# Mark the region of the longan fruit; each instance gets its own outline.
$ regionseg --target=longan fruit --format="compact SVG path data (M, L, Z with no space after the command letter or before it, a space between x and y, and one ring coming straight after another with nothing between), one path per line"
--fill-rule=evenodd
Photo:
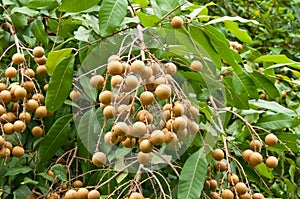
M157 97L161 100L165 100L169 98L171 95L171 90L170 86L169 86L165 84L160 84L162 85L158 85L155 90L155 93Z
M215 160L219 161L223 159L225 155L224 154L223 150L221 149L216 149L214 150L212 155Z
M25 60L24 55L23 55L20 53L15 53L12 57L12 61L13 63L18 65L24 62Z
M29 68L24 70L24 74L29 77L32 78L35 76L35 73L33 69Z
M80 180L75 180L72 184L72 186L76 188L80 188L83 187L83 182Z
M150 66L145 66L143 73L140 74L140 77L144 79L148 79L153 75L153 71L152 68L148 67Z
M210 184L208 180L205 180L203 187L203 190L208 191L210 188Z
M39 137L43 135L44 131L40 126L34 126L31 131L32 135L36 137Z
M21 120L26 122L27 123L31 121L31 115L27 112L22 112L20 113L18 118Z
M229 173L227 177L228 182L231 184L237 184L239 181L239 177L235 174L231 174Z
M8 78L14 78L17 74L17 70L13 67L8 67L5 71L5 76Z
M171 22L171 26L176 29L182 28L184 23L182 18L180 16L176 16L172 18Z
M6 158L10 156L11 152L11 150L9 148L5 147L4 147L0 149L0 158Z
M146 125L142 122L138 121L139 122L135 122L130 129L128 133L130 136L137 137L142 137L147 133L147 129Z
M7 104L11 102L12 98L11 94L8 90L4 90L0 92L0 99L4 102L2 103Z
M156 130L152 132L149 139L151 143L153 143L155 145L162 145L163 142L164 144L165 140L165 136L164 132L163 132L160 130Z
M245 183L241 182L238 182L235 186L236 192L237 190L238 195L242 195L246 193L247 191L247 185L246 187Z
M40 65L38 66L37 66L36 70L36 74L39 76L43 77L47 75L47 70L46 65Z
M242 155L243 159L248 162L249 162L249 160L252 153L253 155L253 151L249 149L248 149L244 151Z
M124 81L123 90L126 92L132 91L132 90L137 88L139 84L139 82L138 78L134 75L130 75L126 77Z
M141 151L137 154L137 159L139 163L145 165L149 163L151 159L151 154L149 153L145 153Z
M258 140L252 140L249 145L252 150L255 151L260 151L262 146L261 142Z
M113 61L109 63L108 62L107 70L110 75L121 75L123 72L123 68L122 64L118 61Z
M113 98L113 95L111 91L107 90L103 91L99 94L99 100L101 103L106 104L106 105L111 103Z
M165 66L166 73L171 75L175 75L177 71L177 67L174 63L170 62L168 63L166 63Z
M104 137L104 140L106 144L110 145L114 145L118 143L118 136L113 133L110 131L106 133Z
M124 147L129 148L133 148L136 143L136 139L135 138L131 138L127 137L124 141L121 142Z
M222 172L226 170L227 168L227 163L223 161L217 161L215 165L216 170L220 172Z
M23 121L19 120L18 120L16 121L15 121L13 125L14 131L19 132L23 132L25 130L26 126L26 125Z
M268 134L265 138L265 143L270 146L273 146L277 144L278 140L277 136L271 133L272 134Z
M46 106L39 106L35 111L35 116L38 118L42 118L46 117L48 112L47 111Z
M49 84L45 84L43 88L45 90L43 91L48 91Z
M26 105L26 110L28 110L28 111L33 113L33 111L34 113L39 106L39 104L36 100L32 99L30 99L26 102L25 107Z
M174 116L176 117L180 116L184 114L184 105L179 102L175 104L172 109Z
M20 107L19 103L15 103L17 102L13 103L13 104L10 109L10 112L17 112L18 111Z
M78 195L76 190L70 189L72 190L68 190L65 194L64 198L67 199L78 199Z
M38 46L34 48L33 51L33 56L38 58L42 57L45 53L44 48L39 46Z
M84 188L80 188L77 190L77 194L80 199L87 199L88 197L89 192L88 189Z
M25 81L22 85L22 87L26 89L29 94L31 92L34 91L35 87L34 83L31 81Z
M195 107L196 106L191 106L189 109L189 110L191 114L192 118L195 118L199 116L199 108Z
M141 151L145 153L149 153L153 151L153 144L147 139L145 139L141 141L139 147Z
M255 193L252 195L252 199L264 199L264 196L260 193Z
M19 158L23 156L25 152L24 148L20 146L17 146L13 147L12 151L12 155L17 158Z
M33 193L28 195L27 194L26 199L37 199L38 197Z
M149 65L152 70L153 74L153 75L157 75L160 71L161 67L160 66L157 62L153 61L151 61Z
M10 152L12 150L13 146L11 142L5 142L5 144L4 144L6 148L10 149Z
M67 183L63 182L65 183L62 183L60 187L62 190L66 190L68 187Z
M79 91L75 90L74 90L70 92L69 96L72 101L76 101L75 102L80 100L81 95Z
M136 74L140 74L143 73L145 66L144 62L140 60L136 60L131 64L130 68L130 72L131 71Z
M105 154L102 152L97 152L93 154L92 159L92 163L96 166L100 167L101 166L106 165L107 159L106 154Z
M217 188L218 182L214 179L210 179L209 182L210 186L210 190L213 191L215 191Z
M215 192L211 192L209 195L211 199L219 199L220 197L219 193Z
M233 199L234 197L234 195L232 191L228 189L224 189L222 192L221 197L222 195L222 199Z
M45 99L44 95L40 93L35 93L32 97L32 99L37 100L35 101L39 102L43 104L44 103L44 99Z
M96 190L91 190L88 194L88 199L100 199L100 192Z
M156 87L161 84L166 84L166 82L167 82L165 77L159 76L161 77L157 77L154 81L155 87Z
M153 119L153 115L148 111L146 110L142 110L138 112L137 115L138 120L146 124L148 124L152 123Z
M243 194L238 197L241 199L251 199L251 194L247 193Z
M22 99L26 97L27 93L26 89L22 87L18 86L20 87L17 87L14 91L14 96L18 99Z
M201 62L197 60L193 61L192 61L189 67L192 71L197 72L201 72L203 70L203 66Z
M200 129L198 124L197 123L193 121L193 123L192 121L189 125L189 131L191 134L195 134L195 133L199 132Z
M108 58L107 62L109 63L113 61L120 61L121 60L120 56L116 55L112 55Z
M187 121L185 117L176 117L172 124L173 126L173 130L176 132L180 131L186 128L187 126Z
M46 63L46 58L47 57L43 56L39 58L38 59L36 56L35 61L38 65L45 65Z
M269 156L266 160L265 162L267 167L270 168L276 168L278 165L278 159L274 156Z
M111 77L111 86L114 88L117 86L123 81L123 77L119 75L115 75Z
M263 159L261 154L257 152L254 152L250 155L249 160L249 164L254 167L260 164L261 162L262 164L262 159Z
M98 89L104 86L104 80L103 76L99 75L95 75L91 77L90 81L90 85L94 88Z
M3 126L3 128L4 134L8 135L12 135L14 132L14 125L11 123L5 123Z
M285 99L287 95L287 92L286 91L282 91L281 94L282 98Z
M0 83L0 91L7 90L7 87L5 83Z
M112 129L114 133L115 134L119 136L125 135L128 131L129 129L128 125L124 122L117 122L113 127Z
M148 91L143 91L145 92L141 93L140 98L141 104L145 106L150 105L154 102L154 97L153 93Z
M114 106L109 105L107 106L103 109L103 114L105 118L106 119L110 119L114 118L116 114L116 110L115 110Z
M3 147L5 143L5 139L1 136L0 137L0 148L2 148Z
M144 199L144 197L141 193L135 192L131 193L131 194L129 198L130 199Z

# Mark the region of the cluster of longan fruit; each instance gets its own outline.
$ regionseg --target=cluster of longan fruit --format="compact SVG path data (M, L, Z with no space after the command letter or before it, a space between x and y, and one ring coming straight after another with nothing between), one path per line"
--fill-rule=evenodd
M244 160L251 166L254 167L258 165L263 162L263 157L260 152L262 147L262 143L260 140L254 139L249 143L250 149L245 150L242 155ZM274 156L270 156L266 158L265 163L267 167L272 168L276 168L278 165L278 159ZM277 144L278 140L277 136L271 133L265 137L265 144L267 144L269 146L273 146Z
M230 49L231 49L237 53L238 53L239 50L243 49L243 45L235 41L231 41L229 42L230 44Z
M13 146L11 142L5 141L3 137L1 135L0 138L0 158L8 158L11 154L14 157L19 158L23 156L25 152L24 148L21 146Z

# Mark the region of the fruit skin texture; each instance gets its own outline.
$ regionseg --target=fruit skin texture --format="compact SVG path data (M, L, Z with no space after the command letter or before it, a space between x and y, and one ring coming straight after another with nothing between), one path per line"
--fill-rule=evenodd
M131 193L131 194L129 198L130 199L144 199L144 197L141 193L135 192Z
M231 185L231 183L236 184L239 182L239 177L235 174L228 174L228 181Z
M277 158L273 156L269 156L266 160L266 166L270 168L276 168L278 165L278 159Z
M123 73L123 69L122 64L118 61L113 61L109 63L107 67L107 70L109 74L114 75L121 75Z
M270 146L273 146L277 144L278 140L277 136L271 133L272 134L268 134L265 138L265 143Z
M16 76L17 72L17 70L13 67L8 67L5 71L5 76L9 78L14 78Z
M237 190L238 195L242 195L246 193L247 191L247 187L244 183L240 182L235 185L236 192Z
M25 152L24 148L20 146L15 146L12 150L12 155L15 157L19 158L23 156Z
M244 151L242 155L244 160L248 162L249 162L250 156L253 152L252 150L248 149Z
M88 195L88 199L100 199L100 192L96 190L91 190Z
M258 140L252 140L249 145L252 150L255 151L260 151L262 146L261 142Z
M137 159L139 163L145 165L149 163L151 159L151 154L149 153L144 153L141 151L140 151L137 156Z
M232 191L228 189L225 189L223 190L221 196L222 194L222 199L233 199L234 197L234 195Z
M147 139L146 139L142 141L141 142L139 146L141 151L145 153L149 153L153 151L153 144Z
M143 61L139 60L135 60L131 65L130 70L134 72L136 74L140 74L144 71L145 65Z
M252 199L264 199L264 196L260 193L255 193L252 195Z
M219 149L215 149L213 152L213 158L218 161L222 160L224 158L224 154L223 150Z
M88 189L84 188L79 188L77 192L78 197L81 199L87 199L88 197L89 192Z
M156 87L158 88L155 89L155 93L158 98L162 100L164 100L168 99L171 95L171 89L168 85L164 84L162 84Z
M65 195L65 199L78 199L78 196L76 191L74 190L68 190Z
M76 188L80 188L84 186L83 185L82 181L78 180L77 180L75 181L74 181L72 185Z
M215 179L210 179L209 181L210 185L210 189L211 191L215 191L217 188L218 183L217 182Z
M44 48L39 46L38 46L34 48L33 51L33 56L38 58L42 57L45 53Z
M178 16L176 16L172 18L171 22L171 26L176 29L182 28L183 27L183 23L184 23L182 18Z
M96 152L92 157L92 162L94 165L99 167L105 165L107 161L107 159L106 154L105 154L102 152Z
M195 72L201 72L203 70L203 66L201 62L197 60L193 61L192 62L189 67L190 67L191 70Z
M216 192L211 192L209 195L211 199L219 199L220 197L218 193Z
M111 91L106 90L102 92L99 94L99 101L102 103L107 105L111 103L112 101L113 95Z
M43 135L43 130L40 126L37 126L33 127L31 132L33 136L34 135L35 137L39 137Z
M261 154L257 152L253 152L250 156L249 160L249 164L254 167L258 165L262 162L262 158L263 159Z
M99 75L95 75L91 77L90 81L90 85L94 88L98 89L102 87L103 87L104 84L104 80L103 76Z
M74 90L70 92L69 96L72 101L78 101L79 100L81 95L79 91L76 91Z
M216 161L215 167L217 171L222 172L226 170L227 168L227 164L223 161L218 161L217 163Z
M249 193L245 193L245 194L239 196L240 199L251 199L251 195Z
M46 106L40 106L36 109L35 114L35 116L39 118L43 118L46 117L48 112L47 111Z
M140 98L140 102L141 100L142 105L144 105L144 106L152 104L154 100L154 96L152 92L147 91L143 91L145 92L141 93Z
M15 53L12 58L12 61L13 63L18 65L19 64L23 63L25 60L24 56L23 55L19 53Z

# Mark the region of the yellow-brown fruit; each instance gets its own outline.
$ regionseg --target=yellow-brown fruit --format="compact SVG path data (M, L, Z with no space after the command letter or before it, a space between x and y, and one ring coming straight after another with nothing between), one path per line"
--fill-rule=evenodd
M55 192L53 193L52 193L46 197L48 198L46 199L59 199L59 194Z
M128 125L124 122L117 122L113 127L112 129L114 133L115 134L119 136L125 135L128 131L129 129Z
M24 132L25 128L26 128L26 124L22 121L20 120L16 120L18 121L15 121L13 125L14 131L19 132Z
M10 156L11 152L11 150L9 148L5 147L4 147L0 149L0 158L6 158Z
M220 172L222 172L226 170L227 168L227 163L223 161L217 161L215 165L216 170Z
M146 123L144 124L148 124L152 123L153 119L153 115L148 111L146 110L142 110L138 112L137 115L137 119L140 121Z
M47 173L48 175L54 178L55 178L55 175L53 171L52 170L48 170Z
M63 198L68 199L79 199L78 196L77 191L72 189L70 190L69 190L65 193L65 197Z
M13 134L14 132L14 125L11 123L5 123L3 126L3 128L4 134L9 135Z
M18 118L21 120L26 122L27 123L31 121L31 115L27 112L22 112L20 113Z
M273 146L277 144L278 140L277 136L271 133L272 134L268 134L265 138L265 143L270 146Z
M44 132L42 128L40 126L36 126L34 127L33 127L31 132L33 136L38 137L42 136Z
M105 90L106 91L102 91L99 95L99 101L104 104L106 104L106 105L111 103L113 98L113 95L111 91Z
M121 75L123 72L123 68L122 64L118 61L113 61L109 63L107 67L107 70L110 75Z
M43 91L48 91L49 84L45 84L43 88L45 90Z
M211 191L215 191L217 188L218 183L217 182L215 179L211 179L209 180L210 188Z
M266 166L270 168L276 168L278 165L278 159L274 156L270 156L266 159L265 163L266 161Z
M100 192L96 190L91 190L88 195L88 199L100 199Z
M12 150L13 146L11 142L5 142L5 144L4 144L6 148L10 149L10 152Z
M224 189L222 192L221 197L222 195L222 199L233 199L234 197L234 195L232 191L228 189Z
M143 73L145 66L144 62L140 60L136 60L131 64L130 71L133 71L135 74L139 74Z
M196 133L200 130L199 125L195 122L191 122L189 125L189 131L191 134L195 134Z
M154 101L154 97L153 93L148 91L143 91L145 92L141 93L140 98L141 104L145 106L147 105L151 105Z
M227 177L228 181L231 185L232 184L237 184L239 181L239 177L235 174L228 174L228 177L227 175L228 178Z
M203 190L208 191L210 188L210 184L208 180L205 180L203 188Z
M102 152L97 152L93 154L92 159L92 163L96 166L100 167L101 166L106 165L107 159L106 154L105 154Z
M10 109L10 112L17 112L18 111L20 107L19 103L15 103L17 102L13 103L13 104Z
M260 164L261 162L262 164L262 159L263 159L261 154L257 152L253 152L250 156L249 160L249 164L254 167Z
M0 117L2 115L6 112L6 108L2 105L0 103Z
M238 182L235 186L236 192L237 190L238 195L242 195L246 193L247 191L247 185L246 187L245 183L241 182Z
M157 62L153 61L149 63L151 64L149 65L152 70L153 74L153 75L157 75L160 71L161 67L160 66Z
M26 199L37 199L38 197L33 193L28 195L27 194Z
M72 184L72 186L76 188L80 188L83 187L83 182L80 180L75 180Z
M26 103L26 110L30 111L31 112L35 112L35 111L39 106L38 102L37 101L33 99L29 99Z
M189 110L191 114L192 118L195 118L199 116L199 109L197 107L193 106L191 106Z
M14 78L17 74L17 70L13 67L8 67L5 71L5 76L8 78Z
M88 197L89 192L88 189L84 188L80 188L77 190L77 194L79 198L80 199L87 199Z
M142 122L138 121L139 122L135 122L130 129L128 133L130 136L137 137L142 137L147 133L147 129L146 125Z
M153 144L147 139L145 139L141 141L139 147L141 151L145 153L149 153L153 151Z
M139 82L138 78L134 75L130 75L126 77L124 81L123 90L126 92L132 91L132 90L137 88L139 83Z
M7 90L7 87L5 83L0 83L0 92L4 90Z
M129 198L130 199L144 199L144 197L141 193L135 192L131 193L131 194Z
M46 65L40 65L38 66L37 66L36 70L36 74L42 77L46 76L47 74L47 70Z
M38 46L34 48L33 51L33 56L38 58L42 57L45 53L44 48L39 46Z
M252 140L249 145L252 150L255 151L260 151L262 146L261 142L258 140Z
M286 91L282 91L281 94L283 99L285 99L287 95L287 92Z
M60 187L61 187L62 190L66 190L68 187L67 183L63 182L65 183L62 183Z
M74 90L70 92L69 96L72 101L76 101L75 102L80 100L81 95L79 91L75 90Z
M0 148L2 148L3 147L5 143L5 139L1 136L0 137Z
M12 61L13 63L18 65L24 62L25 60L24 55L23 55L19 53L15 53L12 57Z
M25 81L22 85L27 91L29 93L33 91L34 91L35 87L34 83L32 82L34 81Z
M184 114L184 108L183 104L182 104L179 102L175 104L172 109L174 116L176 117L180 116Z
M140 74L140 77L144 79L149 79L153 74L152 68L148 67L150 66L145 66L143 73Z
M223 159L224 157L224 153L222 149L216 149L214 150L212 155L215 160L219 161Z
M249 149L248 149L244 151L242 155L244 160L248 162L249 162L249 160L252 153L253 155L253 151Z
M39 58L35 58L35 62L39 65L45 65L46 63L46 58L47 57L43 56Z
M165 69L166 73L171 75L175 75L177 71L177 67L174 63L170 62L165 64Z
M252 195L252 199L264 199L264 196L260 193L255 193Z
M216 192L211 192L209 195L211 199L219 199L220 197L220 195Z
M44 98L43 94L39 93L37 93L33 95L32 98L33 99L37 101L38 102L43 104L44 102L45 96Z
M118 140L118 136L113 133L110 131L106 133L104 137L104 141L106 144L113 145L117 144Z
M171 95L171 90L170 86L169 86L165 84L160 84L162 85L158 85L155 90L155 93L158 98L162 100L164 100L168 99Z
M122 59L117 55L112 55L108 58L107 62L109 63L113 61L119 61Z
M127 138L123 141L121 142L124 147L129 148L133 148L136 143L136 139L134 138L128 138L130 137Z
M91 77L90 81L90 85L94 88L98 89L102 87L103 87L104 84L104 80L103 76L99 75L95 75Z
M176 29L182 28L183 27L183 23L184 23L182 18L180 16L176 16L172 18L171 22L171 26Z
M24 70L24 74L29 77L32 78L36 75L35 74L34 70L33 70L30 68Z
M137 154L137 159L139 163L145 165L149 163L151 159L151 154L149 153L145 153L141 151Z
M155 145L162 145L163 142L164 144L165 140L165 135L163 131L159 130L156 130L152 132L149 139L151 143L153 143Z
M123 81L123 77L119 75L115 75L111 77L111 86L114 88L117 86Z
M43 118L46 117L48 112L47 111L46 106L40 106L36 109L35 114L35 116L39 118Z
M14 92L14 96L18 99L24 99L22 98L26 97L27 93L26 89L22 87L17 87Z
M103 114L106 120L107 119L111 119L115 117L116 113L116 111L114 107L110 105L106 106L103 110Z
M243 194L238 197L241 199L251 199L251 194L247 193Z
M190 67L191 70L195 72L201 72L203 70L203 66L201 62L197 60L193 61L192 61L189 67Z
M185 128L186 129L181 129L177 131L177 135L179 139L186 137L188 133L187 129Z
M11 102L12 98L11 94L8 90L4 90L0 92L0 100L2 100L4 104L7 104Z
M17 158L19 158L23 156L25 152L24 148L20 146L17 146L13 147L12 151L12 155Z

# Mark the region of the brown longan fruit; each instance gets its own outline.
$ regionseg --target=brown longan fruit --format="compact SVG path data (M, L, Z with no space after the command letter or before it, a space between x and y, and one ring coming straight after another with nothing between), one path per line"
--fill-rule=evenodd
M19 120L18 120L16 121L15 121L13 125L14 131L19 132L23 132L25 130L26 126L26 125L23 121Z
M25 60L24 55L23 55L20 53L15 53L12 57L12 61L13 63L18 65L24 62Z
M64 198L67 199L78 199L78 195L76 190L70 189L72 190L68 190L65 194Z
M45 65L46 63L46 58L47 57L43 56L39 58L38 59L36 56L35 61L38 65Z
M129 148L133 148L136 143L136 139L135 138L131 138L127 137L124 141L121 142L124 147Z
M0 137L0 148L2 148L3 147L5 143L5 139L1 136Z
M62 190L66 190L68 187L67 183L63 182L65 183L62 183L60 187Z
M211 192L209 195L211 199L219 199L220 197L219 193L215 192Z
M141 151L137 154L137 159L139 163L145 165L149 163L151 159L151 154L149 153L145 153Z
M252 153L253 155L253 151L249 149L248 149L244 151L242 155L243 159L248 162L249 162L250 156Z
M115 75L111 77L111 86L114 88L117 86L123 81L123 77L119 75Z
M88 195L88 199L100 199L100 192L96 190L91 190Z
M96 166L100 167L101 166L106 165L107 159L106 154L105 154L102 152L97 152L93 154L92 159L92 163Z
M31 112L35 112L35 110L39 107L39 103L35 100L34 99L30 99L26 102L25 107L26 105L26 110L27 110Z
M236 192L237 190L238 195L242 195L246 193L247 191L247 185L246 187L245 183L241 182L238 182L235 186Z
M145 66L143 73L140 74L140 77L144 79L148 79L153 75L153 71L152 68L148 67L150 66Z
M239 182L239 178L236 174L232 174L228 173L227 179L230 184L237 184Z
M214 150L212 155L215 160L219 161L223 159L225 155L224 154L223 150L221 149L216 149Z
M11 152L11 150L9 148L5 147L4 147L0 149L0 158L6 158L10 156Z
M153 61L151 61L149 65L152 70L153 74L153 75L157 75L160 71L161 67L160 66L157 62Z
M36 74L39 76L43 77L47 75L47 70L46 65L40 65L38 66L37 66L36 70Z
M39 126L34 126L31 131L32 135L36 137L38 137L42 136L44 132L42 128Z
M163 142L164 144L165 140L165 135L163 131L159 130L156 130L152 132L149 139L151 143L153 143L155 145L162 145Z
M45 84L43 88L45 90L43 91L48 91L49 84Z
M143 73L145 66L144 62L140 60L136 60L131 64L130 68L130 72L131 71L136 74L140 74Z
M17 146L13 147L12 151L12 155L15 157L19 158L23 156L25 152L24 148L20 146Z
M80 188L83 187L83 182L80 180L75 180L72 184L72 186L76 188Z
M6 112L6 108L2 105L0 103L0 117L2 115Z
M278 165L278 159L274 156L269 156L266 160L265 162L267 167L270 168L276 168Z
M260 193L255 193L252 195L252 199L264 199L264 196Z
M90 81L90 85L94 88L98 89L104 86L104 80L103 76L99 75L95 75L91 77Z
M135 192L131 193L131 194L129 198L130 199L144 199L144 197L141 193Z
M175 104L172 109L174 116L176 117L180 116L184 114L184 109L185 111L184 106L182 103L178 102L176 103Z
M201 62L197 60L193 61L192 61L189 67L190 67L191 70L195 72L201 72L203 70L203 66Z
M28 68L24 70L24 74L30 78L33 78L35 75L35 73L33 69L29 68Z
M271 133L272 134L268 134L265 138L265 143L270 146L273 146L277 144L278 140L277 136Z
M31 116L28 112L24 112L24 111L20 113L18 118L21 120L26 122L27 123L31 121Z
M165 84L160 84L162 85L158 85L155 90L155 93L158 98L162 100L164 100L168 99L171 95L171 90L170 86L169 86Z
M107 106L103 109L103 114L105 118L106 119L110 119L114 118L116 114L116 110L115 110L114 106L109 105Z
M171 75L175 75L177 71L177 67L174 63L170 62L168 63L166 63L165 66L166 73Z
M18 87L14 90L14 96L18 99L22 99L26 97L27 93L26 89L20 86Z
M48 112L46 108L46 106L39 106L35 111L35 116L38 118L42 118L46 117Z
M215 165L216 170L220 172L222 172L226 170L227 168L227 163L223 161L217 161Z
M153 115L148 111L146 110L142 110L138 112L137 115L138 120L146 124L148 124L152 123L153 119Z
M222 192L221 197L222 195L222 199L233 199L234 197L234 195L232 191L228 189L224 189Z
M6 148L10 149L10 152L12 150L13 146L11 142L5 142L5 144L4 144Z
M141 151L145 153L149 153L153 151L153 144L148 140L150 139L145 139L141 141L139 147Z
M141 93L140 98L141 104L145 106L150 105L154 102L154 97L153 93L148 91L143 91L145 92Z
M74 90L70 92L69 96L72 101L76 101L75 102L80 100L81 95L79 91L75 90Z
M40 93L35 93L32 97L32 99L37 100L35 101L39 102L43 104L44 103L44 99L45 99L44 95Z
M44 48L39 46L38 46L34 48L33 51L33 56L38 58L42 57L45 53Z
M113 133L113 132L110 131L106 133L104 137L104 142L109 145L114 145L118 143L118 136Z
M243 194L238 197L241 199L251 199L251 194L247 193Z
M132 90L137 88L139 84L139 82L138 78L134 75L130 75L126 77L124 81L123 90L126 92L132 91Z
M119 136L125 135L128 131L129 129L128 125L124 122L117 122L113 127L112 129L114 133L115 134Z
M255 151L260 151L262 146L261 142L258 140L252 140L249 145L252 150Z
M137 137L142 137L147 133L147 129L146 125L142 122L138 121L139 122L135 122L130 129L128 133L130 136Z
M0 99L4 102L2 103L7 104L11 102L12 98L11 94L8 90L4 90L0 92Z
M172 122L173 130L178 133L178 131L180 131L186 128L187 126L187 121L185 117L176 117L174 121Z
M120 61L121 60L120 56L116 55L112 55L108 58L107 62L109 63L113 61Z
M189 110L191 114L192 118L195 118L199 116L199 108L195 107L196 106L191 106L189 109Z
M214 179L210 179L209 182L210 186L210 190L213 191L215 191L217 188L218 182Z
M113 98L113 95L111 91L107 90L103 91L99 94L99 100L101 103L106 104L106 105L111 103Z
M118 61L113 61L109 63L107 67L107 70L110 75L121 75L123 72L123 68L122 64Z
M195 134L195 133L199 132L200 129L198 124L197 123L193 121L193 123L192 121L189 125L189 131L191 134Z
M38 197L33 193L28 195L27 194L26 199L37 199Z
M11 123L5 123L3 126L3 128L4 134L9 135L13 134L14 132L14 125Z
M171 22L171 26L176 29L182 28L183 27L183 23L184 23L182 18L180 16L176 16L172 18Z
M17 70L13 67L8 67L5 71L5 76L8 78L14 78L17 74Z
M282 91L281 94L282 98L285 99L287 95L287 92L286 91Z
M22 85L22 87L26 89L29 94L31 92L34 91L35 87L34 83L32 82L34 81L25 81Z
M0 83L0 91L7 90L7 87L5 83Z
M89 192L87 188L80 188L77 190L77 194L80 199L87 199L88 197Z
M260 164L261 162L262 164L262 159L263 159L261 154L257 152L254 152L250 155L249 160L249 164L254 167Z

